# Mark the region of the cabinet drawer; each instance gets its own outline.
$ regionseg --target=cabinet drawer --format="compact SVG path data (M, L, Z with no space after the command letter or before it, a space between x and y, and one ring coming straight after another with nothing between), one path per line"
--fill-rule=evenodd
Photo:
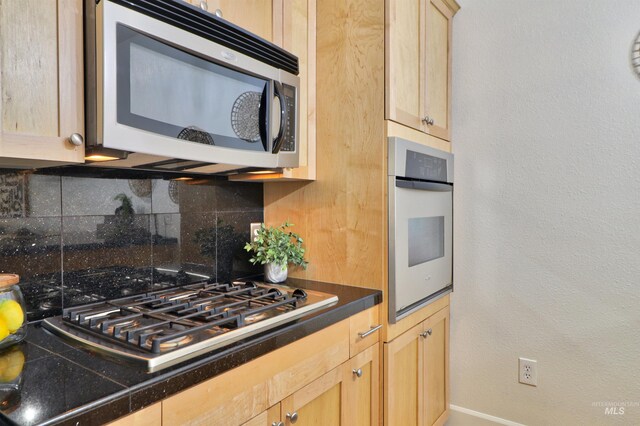
M147 407L134 413L121 418L107 425L108 426L153 426L161 424L162 409L161 408L162 404L160 402Z
M349 321L350 329L350 356L352 357L370 346L379 340L381 324L379 321L379 311L377 305L351 317Z

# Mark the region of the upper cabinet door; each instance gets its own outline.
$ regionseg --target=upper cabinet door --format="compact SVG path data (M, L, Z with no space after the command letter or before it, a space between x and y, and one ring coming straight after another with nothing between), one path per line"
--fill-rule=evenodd
M451 23L454 11L442 0L386 0L386 118L393 121L446 140L450 140L450 124Z
M224 19L265 39L277 44L281 44L281 32L282 0L187 0L192 4L219 15Z
M426 93L425 100L426 132L442 139L450 140L451 54L451 40L452 28L451 23L454 13L440 0L428 0L426 6L426 17L425 40L426 51L425 62Z
M424 0L386 0L386 47L385 51L386 71L386 118L419 130L423 130L422 119L425 115L424 106L424 47L422 41L424 37Z
M0 164L12 166L28 165L35 166L54 165L58 163L76 163L84 161L84 147L81 142L84 130L82 0L0 0ZM80 145L73 145L68 138L75 133L79 134L72 139Z
M298 143L300 166L294 169L283 170L283 179L315 180L316 175L315 161L316 147L316 105L315 101L316 97L315 87L316 79L315 53L316 47L315 37L316 21L316 0L285 0L283 6L283 38L282 47L299 58L300 79L299 106L299 138Z

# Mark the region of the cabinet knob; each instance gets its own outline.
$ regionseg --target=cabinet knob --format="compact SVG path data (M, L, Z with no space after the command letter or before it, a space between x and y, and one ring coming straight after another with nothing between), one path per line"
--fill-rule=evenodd
M69 141L72 145L77 146L82 146L84 141L83 142L83 137L81 134L77 133L73 133L69 138Z
M432 335L432 329L429 329L425 331L420 334L421 337L426 338L431 335Z
M223 13L221 9L216 9L214 13L217 17L222 18L223 18Z
M352 371L355 376L359 378L362 377L363 373L362 369L360 368L356 369L353 369Z
M425 116L422 120L423 123L427 125L433 125L435 121L434 120L434 119L428 116Z
M273 421L271 426L285 426L283 422L279 421L277 422Z
M290 421L292 424L297 422L298 418L298 413L294 411L293 413L287 413L286 416Z
M200 8L203 10L207 11L208 9L208 4L206 0L201 0L200 3Z

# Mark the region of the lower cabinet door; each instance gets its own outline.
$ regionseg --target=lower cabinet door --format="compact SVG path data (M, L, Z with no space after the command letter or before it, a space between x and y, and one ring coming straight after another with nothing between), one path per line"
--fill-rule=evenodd
M398 425L417 426L442 426L449 416L449 308L445 307L431 316L421 323L384 345L384 424L390 426Z
M401 425L406 426L424 425L424 395L423 391L424 381L423 373L424 347L422 333L424 328L422 323L407 331L390 342L384 344L384 425L389 426Z
M449 307L439 311L423 322L424 347L425 407L425 424L429 426L436 425L443 425L448 418L449 396Z
M380 393L379 382L379 346L376 342L376 344L361 352L344 364L344 370L343 387L344 391L343 408L343 417L345 425L354 426L369 426L378 425L379 421L379 397Z
M349 424L342 419L343 405L343 366L339 366L293 394L282 401L282 409L281 416L285 425L305 426L312 425L317 426Z
M257 416L243 424L242 426L280 426L284 425L281 419L281 404L277 403L271 407L267 410L261 413Z

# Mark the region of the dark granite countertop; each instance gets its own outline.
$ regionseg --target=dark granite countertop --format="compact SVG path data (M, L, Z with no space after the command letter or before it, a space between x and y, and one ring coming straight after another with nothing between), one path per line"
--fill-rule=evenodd
M61 424L78 425L102 424L143 408L267 353L286 345L373 306L382 301L381 291L304 280L290 279L285 284L336 294L340 300L337 305L319 311L279 327L237 342L212 352L154 373L148 373L144 367L130 365L92 353L78 346L50 334L38 324L30 324L26 341L9 350L22 351L26 359L20 378L19 390L8 391L0 385L0 424L39 425Z

